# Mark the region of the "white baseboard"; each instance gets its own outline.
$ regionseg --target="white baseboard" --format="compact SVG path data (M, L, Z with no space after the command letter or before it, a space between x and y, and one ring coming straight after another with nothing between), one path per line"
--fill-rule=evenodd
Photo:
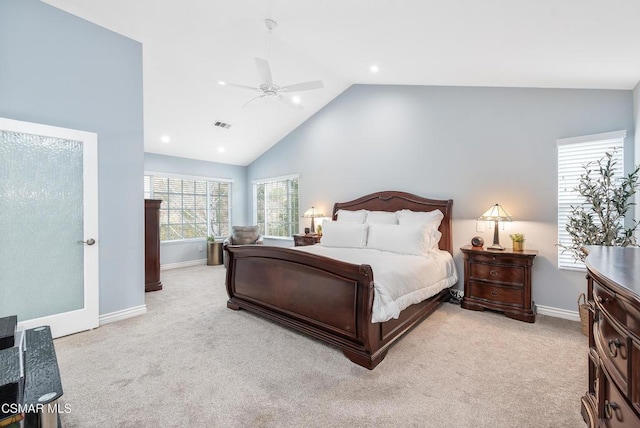
M206 259L197 259L199 260L195 260L175 263L163 264L161 266L161 271L163 270L167 270L181 268L194 266L206 264Z
M553 317L561 318L574 321L580 321L580 317L578 311L567 310L548 306L536 305L537 311L538 314L545 315Z
M146 305L140 305L140 306L129 308L122 310L102 315L100 315L99 320L99 325L101 326L110 323L123 320L129 318L136 316L145 314L147 312Z

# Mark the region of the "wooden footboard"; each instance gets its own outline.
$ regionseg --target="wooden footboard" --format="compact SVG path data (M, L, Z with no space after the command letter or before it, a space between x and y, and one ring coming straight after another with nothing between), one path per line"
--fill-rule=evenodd
M340 348L350 360L371 370L385 357L389 346L406 331L430 314L449 294L447 289L429 300L405 309L398 320L372 324L371 319L374 295L373 274L370 265L355 265L287 248L248 245L244 246L225 246L229 263L226 280L229 298L227 306L232 309L245 309L317 338Z

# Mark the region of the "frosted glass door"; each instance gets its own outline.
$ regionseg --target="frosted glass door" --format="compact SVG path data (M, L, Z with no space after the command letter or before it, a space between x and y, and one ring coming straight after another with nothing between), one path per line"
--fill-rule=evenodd
M97 262L98 245L97 226L97 209L96 138L95 134L22 122L0 119L0 316L17 315L22 327L30 328L39 325L50 325L55 337L96 327L98 323Z

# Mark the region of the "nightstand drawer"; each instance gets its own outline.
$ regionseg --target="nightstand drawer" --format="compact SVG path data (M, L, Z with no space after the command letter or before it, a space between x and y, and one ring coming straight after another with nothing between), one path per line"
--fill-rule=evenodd
M470 279L479 279L491 281L515 284L519 285L523 284L525 279L523 267L499 266L495 264L488 264L471 262L470 265Z
M499 304L512 304L516 306L521 306L523 303L523 290L520 288L504 287L496 285L492 285L480 282L469 281L471 295L475 298L487 300Z
M486 253L482 254L473 254L470 258L472 262L492 264L502 264L520 266L526 266L527 261L521 257L514 256L507 253Z

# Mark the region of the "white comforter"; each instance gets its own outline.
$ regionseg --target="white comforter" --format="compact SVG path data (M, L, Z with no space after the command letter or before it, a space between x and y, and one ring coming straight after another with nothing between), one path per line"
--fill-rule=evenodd
M373 308L372 323L381 322L398 318L401 311L411 305L422 301L455 284L458 279L453 259L450 253L438 250L431 252L426 256L407 255L372 249L345 248L325 247L319 244L311 246L294 247L299 250L355 264L369 264L373 270L375 294Z

